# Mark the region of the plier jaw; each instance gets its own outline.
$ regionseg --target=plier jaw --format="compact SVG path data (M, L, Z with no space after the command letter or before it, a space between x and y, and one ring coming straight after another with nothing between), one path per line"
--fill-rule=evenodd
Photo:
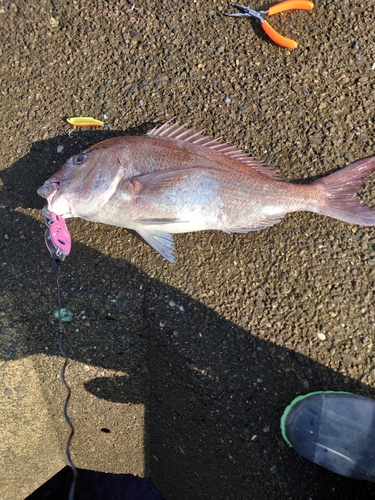
M261 22L261 23L265 22L261 14L264 12L260 11L257 11L250 8L246 6L244 6L237 4L233 4L233 7L237 8L240 12L239 13L227 14L227 16L232 17L251 17L255 18Z
M245 6L234 4L234 6L241 12L227 15L231 17L252 17L260 21L263 29L270 39L280 46L292 49L296 48L299 44L295 41L285 37L276 32L266 20L261 16L264 14L272 15L289 10L311 10L315 7L313 1L301 0L286 0L272 6L267 10L263 11L257 11Z

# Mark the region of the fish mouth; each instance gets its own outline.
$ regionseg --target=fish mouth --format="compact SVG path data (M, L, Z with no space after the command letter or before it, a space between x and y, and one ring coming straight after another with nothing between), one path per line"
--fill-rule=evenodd
M60 188L60 182L45 182L43 186L39 187L37 191L38 195L39 195L47 200L49 207L54 197Z

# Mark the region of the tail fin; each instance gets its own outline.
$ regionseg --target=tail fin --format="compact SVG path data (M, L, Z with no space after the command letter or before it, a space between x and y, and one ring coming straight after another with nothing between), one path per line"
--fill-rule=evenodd
M367 226L375 226L375 209L372 209L356 196L357 193L363 185L365 180L375 169L375 156L358 161L345 167L334 173L313 182L316 187L322 187L326 190L327 197L319 209L320 214L335 218L342 221Z

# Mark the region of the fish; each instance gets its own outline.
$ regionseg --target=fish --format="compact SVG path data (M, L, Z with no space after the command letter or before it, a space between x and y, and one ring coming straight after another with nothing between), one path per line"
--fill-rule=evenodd
M136 234L169 261L175 262L173 234L206 230L223 231L227 233L245 233L264 229L280 222L286 214L298 211L306 211L365 226L375 226L375 211L356 196L364 181L375 169L375 156L359 160L330 174L306 183L291 182L283 178L278 170L244 153L235 146L207 136L204 131L168 122L141 136L123 136L105 140L72 157L37 190L38 194L47 200L47 209L64 218L77 217L87 220L126 228Z

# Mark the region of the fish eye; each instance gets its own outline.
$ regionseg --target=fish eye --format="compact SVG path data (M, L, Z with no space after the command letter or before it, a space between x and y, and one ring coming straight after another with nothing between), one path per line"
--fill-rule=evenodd
M82 164L87 158L87 154L85 153L84 153L77 155L74 159L74 163L77 165Z

